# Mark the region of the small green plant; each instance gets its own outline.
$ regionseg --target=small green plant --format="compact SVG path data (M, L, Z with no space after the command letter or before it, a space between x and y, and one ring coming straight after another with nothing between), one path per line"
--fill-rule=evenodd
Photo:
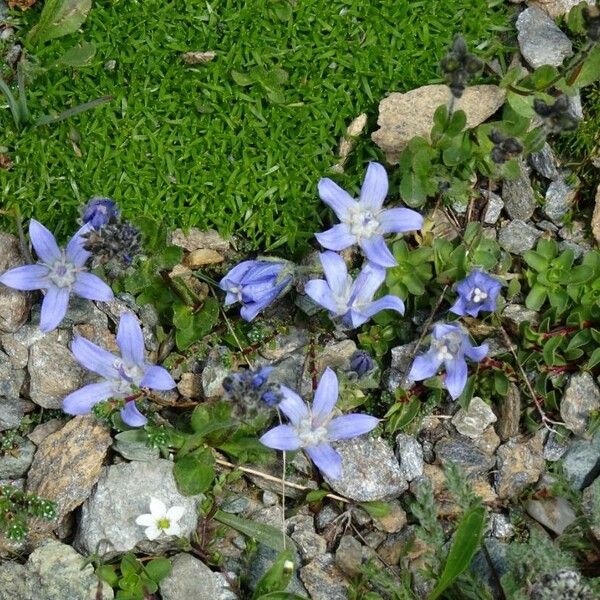
M0 533L6 536L10 541L20 541L25 538L29 530L28 521L34 518L39 518L50 520L56 518L56 503L43 499L36 494L26 493L11 485L5 484L0 487Z

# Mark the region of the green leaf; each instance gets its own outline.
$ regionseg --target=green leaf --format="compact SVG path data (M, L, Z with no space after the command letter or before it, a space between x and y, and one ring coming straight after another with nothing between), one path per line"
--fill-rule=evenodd
M377 519L385 517L390 514L391 508L389 504L383 501L372 501L368 502L363 502L359 505L366 510L369 514L373 518Z
M231 76L234 81L237 85L243 86L247 86L252 85L255 81L253 77L247 74L242 73L234 70L231 71Z
M252 600L257 600L267 594L274 592L280 592L286 589L294 572L294 568L287 568L286 563L293 562L293 553L288 549L279 554L273 564L263 576L258 583L252 596Z
M210 488L214 480L215 475L214 462L214 458L210 450L206 449L200 449L184 456L176 461L173 468L173 473L179 489L183 494L188 496L201 494Z
M429 596L427 600L435 600L455 581L458 576L468 568L480 542L485 522L485 510L483 506L477 506L465 512L458 525L454 537L444 568L436 586Z
M533 85L535 90L542 91L553 81L555 80L558 74L556 67L549 65L543 65L534 71L528 79Z
M507 102L512 109L520 116L530 119L534 116L535 112L533 109L533 95L522 95L512 92L508 92L507 97Z
M91 8L92 3L91 0L46 0L38 22L31 30L28 35L28 40L35 45L76 32L86 19Z
M153 559L146 564L144 568L146 573L153 581L157 583L159 582L170 574L172 569L172 564L170 560L161 556L160 558Z
M592 353L586 365L587 370L588 369L592 369L597 366L600 362L600 348L596 348Z
M295 548L295 544L293 540L285 535L286 543L286 548L284 548L282 533L279 529L269 525L253 521L231 514L218 510L214 516L215 520L236 530L281 553L287 548Z
M523 257L526 263L537 272L542 272L548 269L549 265L548 260L544 257L535 251L529 250L524 253Z
M453 114L447 126L446 134L450 136L456 136L463 130L466 125L467 120L465 112L462 110L456 110Z
M122 558L120 564L120 569L123 577L128 578L132 578L136 577L142 571L142 566L132 553L126 553Z
M68 50L58 59L58 63L64 65L72 67L81 67L89 65L92 61L96 53L96 45L92 42L85 42L77 46L73 47Z
M319 502L328 495L328 490L318 489L317 490L313 490L308 493L305 498L306 502L309 503Z
M101 565L96 569L95 573L98 578L105 582L113 588L117 586L120 577L116 573L116 565Z
M525 300L526 307L532 310L539 310L544 303L547 297L547 290L543 285L535 284L531 289Z
M183 350L187 349L190 345L196 342L209 333L216 324L218 320L219 310L219 305L216 299L210 297L205 300L204 304L200 310L196 312L191 307L184 305L179 305L174 308L173 323L177 329L176 332L176 341L178 349Z
M600 79L600 45L596 44L595 48L591 52L583 64L574 81L568 81L578 87L584 87L589 85Z

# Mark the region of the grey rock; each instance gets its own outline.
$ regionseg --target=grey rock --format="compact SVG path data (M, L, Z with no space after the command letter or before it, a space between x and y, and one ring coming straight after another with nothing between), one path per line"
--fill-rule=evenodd
M530 66L537 68L544 65L560 66L566 58L570 57L573 53L571 41L556 25L546 12L537 7L533 6L523 11L518 17L516 25L518 32L518 42L521 53Z
M30 388L29 392L31 400L44 408L50 408L54 409L61 408L64 397L71 392L79 388L83 385L87 373L77 362L67 346L47 336L34 343L30 348L28 370L30 377Z
M487 558L483 551L479 550L474 557L469 568L488 585L493 592L493 597L498 598L502 597L502 591L498 584L499 579L509 571L509 564L507 558L509 544L494 538L486 538L481 542L484 544L490 559L493 566L493 571L489 563Z
M240 514L246 511L250 505L250 501L247 497L240 495L228 496L230 497L225 498L220 507L222 511L232 514Z
M124 431L114 436L113 449L128 460L135 461L149 461L157 459L161 453L159 449L148 446L146 436L144 431L140 429L129 430Z
M423 450L416 438L407 434L401 433L396 436L396 456L400 465L400 469L402 478L409 482L423 474L423 467L424 463L423 454Z
M553 462L560 460L567 450L569 446L568 441L559 439L556 433L549 431L545 442L543 456L546 461Z
M307 330L298 328L293 326L288 328L286 334L279 334L269 343L262 346L259 353L266 359L272 362L276 362L294 353L295 351L308 345L309 341L309 335Z
M0 564L0 600L27 600L27 570L25 566L15 562L7 561ZM1 13L1 4L0 11Z
M497 426L497 432L502 441L506 441L510 438L519 435L519 426L521 411L521 396L519 388L516 384L509 382L507 393L505 397L499 404L499 418Z
M186 538L194 529L197 522L196 506L201 496L183 496L178 490L172 473L173 463L163 458L149 462L139 461L114 465L105 468L93 493L83 505L80 522L74 545L87 553L94 552L98 543L103 539L108 543L110 551L121 552L131 550L137 545L141 550L156 551L157 543L168 545L172 538L160 538L153 543L146 540L143 527L135 523L136 517L149 512L150 497L155 497L163 501L168 507L177 506L184 506L185 512L179 523L182 531L181 536Z
M396 347L391 350L391 362L389 370L385 372L384 379L385 386L388 391L393 392L398 388L408 390L416 383L407 376L412 363L412 356L417 342L411 342L411 343Z
M99 582L90 563L82 569L85 558L69 546L52 540L39 547L30 555L27 565L27 573L26 600L96 600ZM100 597L104 600L110 600L114 597L112 588L104 583Z
M391 533L395 533L403 529L403 528L407 523L407 515L398 500L390 500L387 504L389 508L389 512L383 516L375 517L373 518L374 525L377 529Z
M40 330L38 326L30 322L23 325L15 334L4 334L0 336L3 349L9 357L14 368L26 368L29 358L29 348L35 343L45 337L47 337L55 341L64 340L65 345L69 342L65 333L58 330L49 333L45 333Z
M558 162L549 144L545 143L543 147L540 151L530 154L528 160L531 165L538 174L552 181L559 178L559 173L557 167Z
M306 360L306 352L304 348L295 351L291 354L275 363L269 363L266 360L264 364L270 364L274 367L269 380L288 386L292 389L299 390L301 394L311 390L302 389L301 387Z
M315 526L318 531L323 531L327 527L332 524L339 515L339 511L330 504L326 504L317 514L315 518Z
M437 459L442 464L446 464L452 462L458 465L467 475L472 475L484 473L493 468L495 462L495 458L488 455L474 444L470 439L460 436L444 438L437 442L435 449Z
M526 443L522 443L513 439L500 446L497 453L497 472L495 476L496 490L500 499L512 498L521 493L528 485L537 482L545 467L542 451L542 439L540 435L536 435Z
M560 413L563 421L568 429L578 435L584 435L591 413L600 409L600 391L594 381L593 377L587 372L573 374L566 388L560 404Z
M522 158L520 161L520 176L515 180L506 180L503 182L502 195L506 211L513 220L519 220L526 221L532 217L536 205L535 194L530 181L528 170Z
M484 215L484 223L491 225L495 224L499 219L501 212L505 205L503 199L498 195L490 191L482 189L480 191L483 197L487 202L487 204Z
M230 372L230 368L225 360L229 350L225 347L219 346L211 350L208 356L206 363L202 372L202 385L203 393L206 398L221 397L224 393L222 383L225 378Z
M460 408L451 420L459 433L472 439L478 439L489 425L496 422L497 418L490 406L478 397L473 397L470 402L467 410Z
M529 4L539 6L553 18L565 15L575 6L579 4L582 0L530 0ZM590 6L594 6L595 0L585 0Z
M550 221L543 219L536 222L536 227L541 230L553 233L556 233L559 229L557 225L556 225Z
M513 220L504 227L500 229L498 236L498 240L501 247L508 252L515 254L521 255L528 250L532 249L537 239L541 234L541 232L523 221L519 220Z
M591 440L578 439L573 442L563 457L563 469L572 486L576 489L582 489L590 485L600 473L600 431L598 431Z
M340 540L335 555L335 562L339 569L350 577L354 577L360 573L362 561L362 547L359 541L350 535L343 535Z
M295 543L300 554L302 561L306 563L316 557L325 553L327 549L327 541L316 533L313 519L311 516L299 515L298 517L288 520L288 522L293 522L293 531L290 536Z
M548 218L556 223L560 223L562 219L570 209L575 199L577 191L560 178L551 182L546 192L543 208L543 212Z
M304 567L300 569L300 578L308 591L310 598L314 600L347 600L348 596L348 585L342 573L336 565L334 557L330 554L326 554L316 558Z
M568 96L569 104L568 111L571 116L580 121L584 119L583 109L580 94L578 90L574 96Z
M597 541L600 541L600 478L596 478L596 480L588 487L583 491L581 507L584 515L588 518L590 526L590 530L592 534Z
M274 493L269 491L264 491L262 495L262 502L264 506L274 506L278 504L278 498L277 494Z
M18 427L24 414L24 403L20 397L20 393L25 377L25 369L14 368L10 359L7 355L0 351L0 431Z
M592 245L586 242L585 244L578 244L574 242L564 240L559 243L559 250L561 253L568 249L572 251L575 260L577 260L592 249Z
M342 458L343 474L338 480L326 480L334 491L350 499L362 502L398 498L408 487L392 450L386 442L380 438L363 437L338 442L334 445Z
M28 317L31 304L32 294L10 288L0 283L0 332L6 332L11 333L16 331L24 324ZM16 237L8 233L0 232L0 273L4 273L7 270L25 264L20 251L19 241Z
M180 553L172 557L172 571L166 578L161 581L159 586L162 600L222 600L235 599L236 595L229 589L223 587L222 582L211 569L198 559L187 553Z
M501 513L492 513L489 518L489 531L492 536L501 541L509 541L515 534L515 529L507 516Z
M558 535L562 534L566 528L574 522L576 518L575 512L569 502L564 497L553 497L555 498L530 499L526 505L526 510L529 515L537 521Z
M539 317L537 312L519 304L507 304L502 313L502 316L513 328L518 329L522 323L529 323L536 325L539 321Z
M0 479L16 479L24 476L31 464L36 450L36 446L28 440L17 436L16 440L17 448L0 453Z

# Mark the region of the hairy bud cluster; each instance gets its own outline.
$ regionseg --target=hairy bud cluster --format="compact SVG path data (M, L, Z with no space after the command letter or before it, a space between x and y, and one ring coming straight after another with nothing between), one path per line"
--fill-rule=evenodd
M472 54L468 52L466 43L463 37L458 34L454 39L452 46L446 56L441 60L440 65L445 78L454 97L458 98L462 97L464 91L467 83L470 78L482 70L483 66L483 62Z
M494 147L491 153L491 157L494 162L498 164L502 164L514 157L520 154L523 150L522 144L514 138L506 136L499 131L494 129L489 135L489 139L494 143Z
M543 118L546 125L551 133L559 133L563 131L571 131L576 129L578 125L578 119L572 114L570 110L568 97L564 94L555 99L554 104L548 104L542 100L538 99L534 99L533 107L536 113Z

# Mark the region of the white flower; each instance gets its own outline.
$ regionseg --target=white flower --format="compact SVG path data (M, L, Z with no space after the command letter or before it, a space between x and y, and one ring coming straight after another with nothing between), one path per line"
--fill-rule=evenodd
M167 536L176 536L181 534L181 528L177 523L181 518L186 510L181 506L173 506L167 510L165 503L158 499L152 497L150 501L150 513L140 515L136 519L136 524L146 527L145 532L146 537L150 540L155 540L163 533Z

